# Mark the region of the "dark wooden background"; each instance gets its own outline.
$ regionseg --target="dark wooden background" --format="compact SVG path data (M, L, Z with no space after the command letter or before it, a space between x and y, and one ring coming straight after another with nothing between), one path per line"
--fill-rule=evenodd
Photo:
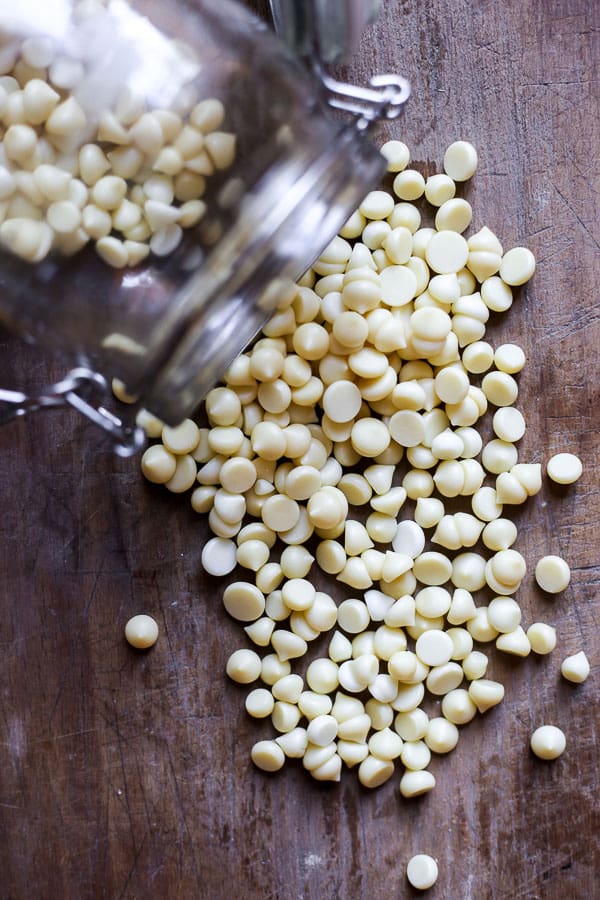
M0 429L0 601L0 897L4 900L81 900L88 898L245 898L377 900L414 896L405 879L405 863L417 851L437 857L441 876L429 896L443 900L590 898L599 896L598 747L599 320L599 181L598 6L591 0L428 0L387 0L382 18L365 39L361 53L346 74L362 82L371 71L397 70L410 76L414 94L402 120L389 126L389 135L408 141L417 167L427 174L439 169L445 146L455 139L471 139L480 150L480 170L465 192L474 207L474 227L488 224L507 246L524 243L536 253L539 271L508 314L490 327L493 341L517 340L530 359L519 383L529 425L521 458L544 462L553 451L572 450L584 459L584 478L567 491L549 485L519 514L519 546L531 566L546 552L565 556L573 572L570 589L552 601L541 595L529 574L519 595L526 621L549 620L558 628L558 647L550 657L513 661L492 650L490 673L507 684L506 702L464 729L457 751L432 763L439 784L432 794L413 802L401 801L397 776L376 792L365 792L347 770L339 786L318 786L294 764L273 778L257 772L248 759L251 744L270 729L243 712L244 690L227 682L223 672L227 655L242 642L240 628L222 612L218 585L200 572L200 552L208 531L183 500L142 483L136 461L116 461L93 428L68 413L47 414ZM0 345L0 373L4 384L38 386L63 370L3 335ZM531 730L543 722L557 723L567 734L567 753L553 765L534 760L527 747ZM124 622L140 610L156 616L162 633L156 648L146 655L129 650L122 637ZM592 662L592 677L583 687L570 686L559 677L559 660L584 647Z

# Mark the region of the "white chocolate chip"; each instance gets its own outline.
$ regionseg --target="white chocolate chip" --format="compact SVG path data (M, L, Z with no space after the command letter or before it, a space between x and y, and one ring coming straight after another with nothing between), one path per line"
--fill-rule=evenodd
M260 769L266 772L274 772L279 770L283 767L285 760L285 755L283 750L275 740L263 740L254 744L251 751L251 758L255 765Z
M536 729L531 736L530 744L531 748L535 755L544 760L553 760L559 757L564 751L566 747L566 739L564 734L558 727L551 725L543 725Z
M227 662L226 669L227 675L233 680L241 684L247 684L257 680L261 673L261 662L260 658L256 652L248 649L240 649L231 654Z
M438 877L438 867L436 861L431 857L425 854L418 854L409 860L406 871L408 881L414 887L420 890L426 890L434 885Z
M381 148L381 152L387 162L387 168L388 172L399 172L406 168L410 159L410 155L408 147L402 142L397 140L392 140L385 143Z
M561 673L566 680L577 684L582 683L586 680L590 672L590 664L584 651L581 651L576 654L565 658L561 665Z
M581 476L583 468L580 460L576 455L569 453L559 453L550 458L547 464L547 472L549 477L556 483L565 485L575 483Z
M232 572L236 564L236 547L234 542L230 540L215 537L208 541L203 548L202 555L202 564L205 571L212 575L221 577Z
M520 286L527 282L533 275L535 271L535 259L531 251L523 247L518 247L510 250L503 256L500 266L500 276L506 284L513 286Z
M450 145L445 152L443 164L445 172L455 181L462 182L471 178L475 172L478 161L478 157L475 147L467 141L457 141Z
M542 590L552 594L561 592L566 589L570 581L570 570L568 565L561 557L550 555L542 558L538 561L535 571L535 577L538 584Z
M147 615L137 615L128 620L125 627L125 636L128 643L132 646L139 649L146 649L151 647L157 642L159 631L158 626L155 620L151 617Z
M545 623L533 623L526 632L533 652L542 655L550 653L556 647L556 630Z

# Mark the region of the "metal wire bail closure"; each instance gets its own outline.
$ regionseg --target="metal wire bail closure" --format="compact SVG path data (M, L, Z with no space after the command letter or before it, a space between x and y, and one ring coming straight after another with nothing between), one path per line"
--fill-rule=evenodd
M129 427L119 418L98 402L107 395L109 390L107 380L100 374L84 367L78 367L73 369L60 381L48 386L38 394L30 395L21 392L0 389L0 426L31 412L59 407L70 406L108 433L114 439L113 450L119 457L130 457L139 451L145 444L145 436L143 430L137 426Z
M367 88L338 81L327 74L323 66L349 59L357 49L362 35L367 26L375 20L382 6L382 0L270 0L275 27L280 36L310 67L325 87L325 99L330 107L350 113L356 117L355 127L360 131L365 131L377 120L397 118L410 95L410 83L402 76L392 73L373 76Z
M330 107L350 113L356 117L355 127L360 131L365 131L374 123L381 119L391 120L398 117L411 92L409 82L401 76L393 73L375 75L370 80L370 86L366 88L338 81L327 74L321 67L316 65L315 69L326 90L326 99Z

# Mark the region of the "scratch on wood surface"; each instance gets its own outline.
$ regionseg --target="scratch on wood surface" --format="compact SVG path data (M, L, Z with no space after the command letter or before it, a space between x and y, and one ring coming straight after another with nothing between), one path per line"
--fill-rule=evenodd
M516 890L500 895L504 900L519 900L526 896L532 896L528 893L533 889L541 890L542 884L544 893L540 894L542 898L548 887L548 882L553 880L571 869L575 860L583 854L578 854L571 854L567 857L563 856L561 860L553 863L551 866L540 866L534 870L528 878L520 883Z
M132 847L135 854L137 854L136 839L136 830L133 819L131 800L125 758L124 747L124 743L118 720L118 713L115 709L114 728L117 740L117 746L121 771L124 795Z
M59 687L54 700L48 721L51 724L53 720L63 693L69 674L72 668L72 663L76 653L78 645L78 640L89 615L96 593L100 578L102 577L102 569L104 561L104 556L103 556L98 569L81 617L81 623L77 632L77 640L73 641L66 665L63 668L59 681Z
M99 728L93 727L94 728L83 729L50 736L50 740L54 742L73 737L76 737L97 732ZM48 738L43 738L35 741L34 743L45 743Z
M600 245L596 239L590 231L588 227L581 217L573 207L567 198L561 191L553 181L553 185L557 193L563 202L565 204L581 227L586 235L590 238L598 250L600 250Z
M126 875L124 883L120 892L118 895L118 900L122 900L126 895L127 890L132 877L136 869L139 857L144 846L147 836L146 832L139 846L135 852L131 865Z
M7 723L7 741L3 743L7 748L13 762L19 762L25 753L26 749L26 743L24 723L21 717L13 716Z

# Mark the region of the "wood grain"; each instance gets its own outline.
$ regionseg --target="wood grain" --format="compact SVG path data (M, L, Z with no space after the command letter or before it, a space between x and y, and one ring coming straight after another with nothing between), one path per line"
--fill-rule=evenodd
M0 653L0 897L4 900L79 900L99 898L379 900L416 896L405 882L405 864L416 851L437 856L441 873L431 900L581 900L598 895L598 665L599 393L600 321L598 300L599 196L598 6L590 0L429 1L388 0L382 17L365 38L360 56L342 73L363 82L372 71L397 70L410 77L414 94L402 120L385 131L410 143L416 167L425 173L438 171L446 144L463 137L480 148L479 173L462 192L474 206L474 228L489 224L507 247L524 242L538 257L538 273L507 315L489 325L492 343L515 339L525 348L530 363L520 377L520 405L529 420L520 458L543 462L558 449L580 453L585 465L582 481L567 490L547 484L533 502L518 510L519 546L531 568L540 554L559 553L570 562L572 586L553 601L542 595L528 576L519 595L526 621L547 620L558 626L559 648L549 657L514 662L492 651L490 672L507 686L503 705L465 728L456 752L431 764L439 783L433 793L415 802L401 801L396 777L374 793L361 789L348 771L338 786L317 785L293 764L273 778L257 772L249 761L250 744L268 732L268 724L249 721L243 710L244 690L226 681L223 672L227 654L243 642L239 627L222 612L217 581L202 575L199 555L208 530L182 499L143 483L135 461L116 461L91 426L64 412L43 415L0 429L0 558L2 562ZM37 386L62 372L61 367L5 336L0 345L0 384ZM567 734L567 753L553 765L536 761L527 750L530 732L542 722L558 723ZM158 619L162 638L149 654L132 653L121 636L126 618L142 610ZM580 688L560 680L559 660L583 647L592 660L592 677Z

